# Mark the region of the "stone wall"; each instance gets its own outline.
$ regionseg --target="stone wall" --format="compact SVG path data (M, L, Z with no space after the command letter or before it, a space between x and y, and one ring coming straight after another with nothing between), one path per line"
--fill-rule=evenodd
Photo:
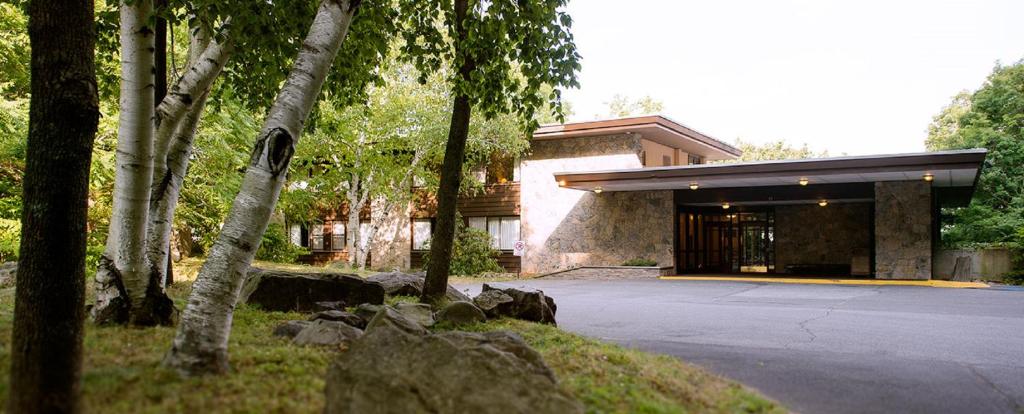
M866 274L870 272L869 260L871 244L871 203L851 203L847 204L835 203L822 208L816 204L806 205L778 206L775 211L775 248L776 272L784 273L787 265L804 264L839 264L850 265L853 274Z
M617 192L594 193L558 187L553 174L563 172L641 167L639 155L642 149L639 134L625 134L533 142L531 155L523 161L521 176L522 212L521 216L522 238L527 243L522 265L524 274L548 273L583 266L621 265L624 261L635 258L645 258L657 261L660 266L673 266L673 197L671 191Z
M983 280L998 281L1002 280L1005 275L1013 271L1013 250L1006 248L989 248L987 249L946 249L938 251L933 262L933 277L937 279L948 280L952 278L957 258L965 257L969 258L971 265L968 274L970 278Z
M932 229L931 188L930 183L922 181L875 182L875 271L877 279L930 279L932 271Z

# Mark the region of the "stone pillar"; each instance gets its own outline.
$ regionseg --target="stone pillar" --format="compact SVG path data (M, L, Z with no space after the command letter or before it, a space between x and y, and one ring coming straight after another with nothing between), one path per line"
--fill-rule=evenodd
M875 274L877 279L913 279L926 280L931 278L932 256L932 198L931 184L924 181L900 181L896 182L875 182Z

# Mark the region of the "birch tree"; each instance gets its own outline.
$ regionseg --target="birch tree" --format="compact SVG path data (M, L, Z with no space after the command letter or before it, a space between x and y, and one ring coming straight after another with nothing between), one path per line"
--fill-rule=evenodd
M230 334L233 309L243 281L277 202L293 154L307 120L361 2L357 0L322 0L288 77L268 113L263 127L256 140L242 185L219 235L197 277L171 348L163 363L185 376L225 372L228 368L228 338ZM354 80L349 86L374 77L366 75L385 51L387 41L374 38L344 55L368 58L363 61L347 61L342 74L351 74ZM374 5L364 8L372 25L379 25L377 32L386 32L391 21L390 4Z
M28 31L31 45L30 116L23 187L22 233L15 296L14 317L9 358L11 362L6 412L14 413L79 412L85 294L86 222L90 160L99 117L99 108L94 55L96 37L92 1L77 2L34 0L29 3Z
M560 88L579 86L575 76L581 66L570 29L572 20L563 10L566 0L541 0L535 1L499 0L487 1L455 0L451 2L404 2L401 11L405 24L403 53L422 74L434 73L442 67L453 68L449 80L453 96L451 120L437 195L438 205L422 301L433 302L443 298L447 285L455 228L457 198L461 185L472 112L475 108L489 119L504 112L519 115L525 131L532 131L537 125L533 114L548 105L561 118ZM554 88L547 94L542 93L547 85Z

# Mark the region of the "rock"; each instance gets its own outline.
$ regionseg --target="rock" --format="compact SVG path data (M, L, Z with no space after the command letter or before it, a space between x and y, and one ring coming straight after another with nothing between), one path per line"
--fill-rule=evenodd
M287 321L277 326L272 333L273 336L278 336L285 337L290 339L295 337L298 333L311 324L309 321L291 320L292 321Z
M299 345L319 345L332 346L347 345L357 338L362 335L363 331L359 329L342 322L322 320L317 320L312 322L298 333L293 339L293 343Z
M354 314L366 321L370 321L384 306L365 303L357 306L355 310L354 309Z
M412 274L395 271L394 272L378 273L367 278L367 280L379 283L383 286L387 295L392 296L408 296L419 297L422 293L425 277L425 273L416 273ZM470 298L450 285L448 285L445 297L449 301L469 301Z
M339 273L302 273L264 270L251 268L238 301L257 305L268 311L299 311L304 312L316 310L316 302L326 302L341 301L345 303L365 303L382 304L384 297L384 289L379 283L369 282L355 275Z
M531 348L516 334L509 332L470 333L464 332L447 332L435 334L405 330L395 324L402 317L396 310L384 309L371 323L365 334L351 343L349 350L339 355L328 369L325 387L325 413L419 413L424 412L447 413L583 413L583 406L559 388L556 379L539 354Z
M430 305L419 303L398 303L394 308L410 320L412 320L424 327L434 326L435 322L433 315L433 311Z
M366 331L371 331L377 329L389 329L412 335L424 335L429 332L423 326L407 317L396 309L385 305L370 321L367 325Z
M342 322L354 327L361 328L365 328L366 324L368 320L364 318L349 312L336 310L329 310L316 313L308 320L311 321L322 320Z
M453 325L463 325L486 321L487 318L484 312L472 303L465 301L456 301L450 303L443 309L437 313L436 318L438 322L447 322Z
M484 312L487 317L492 318L497 318L511 313L514 300L512 297L499 290L490 290L483 292L473 299L473 303Z
M341 301L323 301L319 302L315 302L314 307L315 311L327 311L334 310L343 311L347 308L345 302Z
M0 288L4 288L9 287L15 285L16 275L18 267L18 262L14 261L10 262L5 262L0 265Z
M484 283L481 296L490 292L499 291L512 298L512 303L502 302L490 308L491 312L502 316L506 316L529 321L552 324L556 324L555 315L557 308L553 299L544 295L541 290L525 291L512 288L496 288ZM486 300L505 299L493 293L485 297ZM482 306L481 307L487 314L488 310Z

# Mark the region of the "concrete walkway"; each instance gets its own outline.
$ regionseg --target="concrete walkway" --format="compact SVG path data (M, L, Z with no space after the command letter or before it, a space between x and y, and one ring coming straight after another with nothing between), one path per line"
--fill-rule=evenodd
M559 326L571 331L651 351L673 355L753 387L800 413L1014 413L1024 409L1024 291L985 289L947 289L926 287L777 284L726 281L679 281L657 280L611 281L539 280L499 284L540 288L557 300ZM468 286L474 294L480 286Z

